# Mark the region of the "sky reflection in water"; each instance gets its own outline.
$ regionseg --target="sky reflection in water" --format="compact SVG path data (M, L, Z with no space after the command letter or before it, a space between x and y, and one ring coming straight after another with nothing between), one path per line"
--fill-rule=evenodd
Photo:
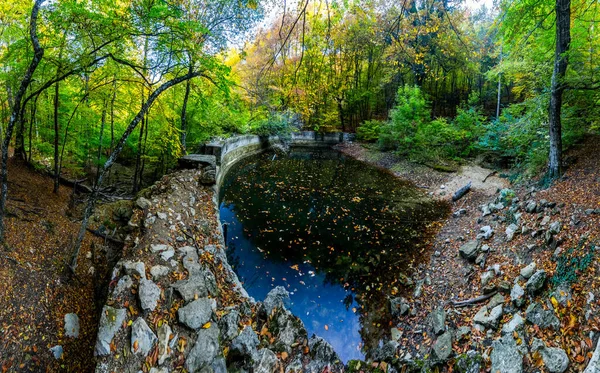
M397 290L397 273L413 263L427 226L444 215L446 207L423 199L422 193L409 184L399 181L390 174L342 156L336 152L310 152L295 149L288 158L267 153L241 161L229 171L221 189L220 221L227 224L227 251L230 262L250 295L260 302L274 286L284 286L291 294L290 310L302 319L310 336L314 333L330 342L343 361L364 358L361 346L373 347L382 336L390 319L385 295Z

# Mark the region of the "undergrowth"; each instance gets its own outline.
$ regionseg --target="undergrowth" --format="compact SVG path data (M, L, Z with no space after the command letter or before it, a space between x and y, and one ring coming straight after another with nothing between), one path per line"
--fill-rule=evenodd
M577 246L571 248L560 254L557 260L557 265L555 273L551 280L553 287L563 283L567 283L571 284L576 282L581 272L585 271L587 269L594 259L596 251L596 245L590 245L586 250L586 239L582 239Z

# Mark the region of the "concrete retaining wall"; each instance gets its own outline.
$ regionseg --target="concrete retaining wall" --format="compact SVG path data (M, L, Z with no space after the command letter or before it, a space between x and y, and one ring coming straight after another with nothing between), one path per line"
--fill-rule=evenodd
M200 154L213 155L216 157L217 169L216 181L219 186L224 176L232 165L249 156L259 154L272 148L277 145L284 145L310 147L320 148L333 146L345 142L354 141L355 134L343 133L331 133L323 134L312 131L293 132L290 139L283 140L277 136L266 136L246 135L238 136L219 141L211 142L204 145L200 148Z

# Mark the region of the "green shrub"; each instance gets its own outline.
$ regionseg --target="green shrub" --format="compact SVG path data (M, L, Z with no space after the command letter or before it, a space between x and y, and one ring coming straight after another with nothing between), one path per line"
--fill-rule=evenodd
M289 138L295 129L295 123L297 122L296 115L291 112L288 111L284 112L280 112L272 113L265 118L258 121L252 126L251 132L260 136L278 136L284 139Z
M482 108L476 105L479 100L478 94L475 93L470 95L467 105L462 105L457 110L457 114L452 122L454 128L457 132L455 138L457 149L461 156L469 156L476 150L479 138L484 134L486 118L482 113Z
M414 143L414 137L420 126L428 121L430 117L430 112L428 107L428 103L420 88L416 86L404 86L399 88L396 98L396 105L392 111L390 120L386 125L382 127L379 140L381 146L385 149L394 149L404 153L408 152L412 147Z
M575 282L581 272L585 271L594 260L596 247L594 245L590 245L588 249L585 249L585 243L586 239L582 239L577 246L569 249L558 257L556 271L550 282L555 286L557 286L565 282L570 284Z
M380 135L381 128L385 125L385 122L377 120L369 120L363 122L358 128L356 132L357 138L358 140L368 142L373 142L378 140Z

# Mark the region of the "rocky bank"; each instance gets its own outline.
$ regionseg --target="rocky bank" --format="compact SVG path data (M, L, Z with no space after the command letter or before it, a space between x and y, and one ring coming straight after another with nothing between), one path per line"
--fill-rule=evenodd
M308 336L302 322L285 308L289 295L283 288L276 288L260 303L248 296L227 262L214 191L215 167L204 159L202 168L182 170L165 177L138 197L126 226L128 232L123 257L114 269L108 299L102 311L95 352L98 361L96 373L120 372L204 372L251 371L255 372L342 371L344 367L329 344L317 336Z

